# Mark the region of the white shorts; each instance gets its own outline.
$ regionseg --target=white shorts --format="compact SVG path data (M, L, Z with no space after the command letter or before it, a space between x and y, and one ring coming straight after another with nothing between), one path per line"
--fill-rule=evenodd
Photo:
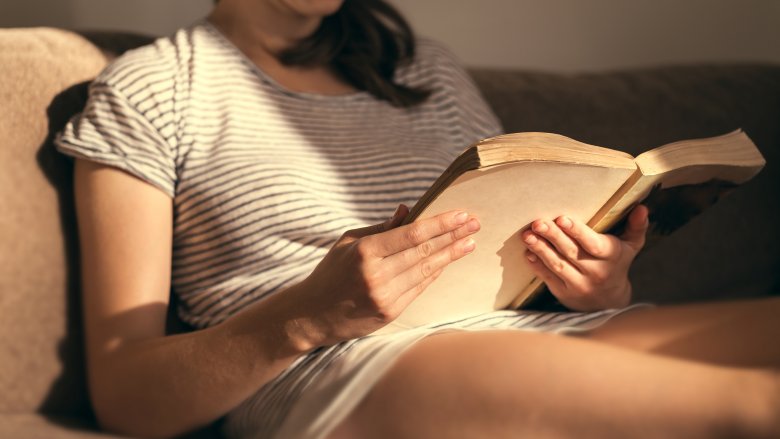
M432 327L422 327L391 334L364 337L314 351L300 358L277 377L226 416L224 427L225 436L232 439L290 438L305 439L323 439L344 420L404 351L423 338L441 331L471 331L505 329L561 333L573 333L591 330L603 324L611 318L628 310L652 305L638 304L626 308L588 313L521 311L498 311Z

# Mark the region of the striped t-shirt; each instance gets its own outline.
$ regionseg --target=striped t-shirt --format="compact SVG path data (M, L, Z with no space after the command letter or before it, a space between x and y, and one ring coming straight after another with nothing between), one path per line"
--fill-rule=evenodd
M499 124L464 71L449 52L431 41L420 41L415 61L397 71L398 83L428 88L433 94L423 104L407 109L396 108L363 92L334 97L289 91L260 70L211 25L205 21L122 56L91 84L89 101L83 113L70 122L56 143L64 154L117 167L160 189L174 200L172 288L180 298L180 317L199 328L212 325L306 277L344 231L384 221L400 203L413 204L460 151L475 141L501 132ZM422 338L442 330L529 330L559 332L579 331L598 326L621 311L610 310L593 313L545 313L522 311L499 311L453 322L380 336L369 336L317 349L301 357L226 416L225 431L230 438L283 438L320 439L326 437L351 411L402 352Z
M180 300L179 316L198 328L221 322L242 309L305 278L344 231L384 221L401 202L412 206L459 152L477 140L501 133L500 125L463 69L446 49L430 41L420 40L415 60L396 72L397 83L430 89L431 97L415 108L397 108L364 92L331 96L289 91L258 68L214 27L204 21L121 56L92 83L86 109L69 123L57 142L58 149L68 155L117 167L160 189L174 200L172 287Z

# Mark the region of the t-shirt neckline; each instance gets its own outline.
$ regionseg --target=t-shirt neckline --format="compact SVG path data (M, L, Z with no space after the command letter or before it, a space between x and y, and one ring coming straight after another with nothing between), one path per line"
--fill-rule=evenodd
M365 91L358 90L354 92L341 94L330 95L292 90L281 84L268 74L254 62L219 30L216 26L204 17L198 24L202 26L220 42L226 48L240 57L245 64L263 81L284 94L304 99L322 101L332 101L337 102L364 99L371 96Z

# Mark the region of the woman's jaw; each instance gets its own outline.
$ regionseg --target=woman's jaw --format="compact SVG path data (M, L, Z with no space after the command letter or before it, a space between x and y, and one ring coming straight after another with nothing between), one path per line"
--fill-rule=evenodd
M235 42L259 44L272 54L278 54L315 32L323 18L338 11L345 0L220 0L207 18Z
M279 4L279 10L286 9L291 12L296 13L302 17L319 17L320 19L336 12L346 0L256 0Z

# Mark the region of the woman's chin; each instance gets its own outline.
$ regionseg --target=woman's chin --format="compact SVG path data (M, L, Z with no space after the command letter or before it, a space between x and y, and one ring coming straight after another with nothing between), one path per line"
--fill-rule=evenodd
M345 0L285 0L285 3L294 11L301 15L315 17L322 17L330 15L338 11L343 4Z

